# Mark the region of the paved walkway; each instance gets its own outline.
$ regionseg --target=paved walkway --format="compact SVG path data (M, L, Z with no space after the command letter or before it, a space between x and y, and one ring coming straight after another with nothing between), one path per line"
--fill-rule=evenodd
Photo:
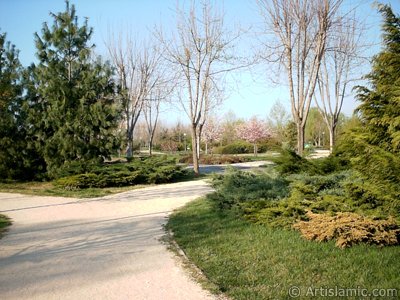
M41 197L0 193L0 211L13 219L14 223L9 231L0 241L0 299L158 299L186 299L214 299L193 281L179 265L174 255L158 240L164 233L162 227L170 211L212 190L203 180L158 186L132 191L97 199L81 200L67 198Z

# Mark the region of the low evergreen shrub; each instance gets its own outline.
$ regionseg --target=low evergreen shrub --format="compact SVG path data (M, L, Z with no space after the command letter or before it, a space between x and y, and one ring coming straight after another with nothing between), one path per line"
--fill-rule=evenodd
M253 145L251 143L244 141L236 141L236 142L229 144L225 146L214 148L214 153L217 154L240 154L253 153L254 149Z
M264 202L273 201L287 196L289 191L289 186L287 180L280 178L274 178L266 173L256 174L235 170L231 168L226 175L215 175L212 182L212 186L216 189L215 193L208 195L209 199L213 201L219 209L233 209L243 211L244 205L246 203L252 207L265 206Z
M238 156L228 155L201 155L200 158L199 163L202 164L213 165L228 164L245 162L250 161L249 157ZM186 155L188 156L181 157L179 160L180 163L184 163L191 164L193 163L193 156L191 155Z
M165 183L177 180L189 174L189 171L185 169L181 166L177 166L174 158L162 157L152 157L150 158L136 159L130 163L113 163L93 166L89 172L82 174L67 176L53 182L58 187L70 190L73 189L117 187L140 184L159 183Z
M349 247L353 245L361 243L374 244L381 246L398 245L400 241L400 228L394 219L382 220L374 220L354 213L344 212L340 212L333 216L326 214L316 214L311 212L307 212L308 221L300 221L293 225L293 228L299 230L304 238L311 240L315 240L320 242L332 240L336 240L336 246L342 248Z

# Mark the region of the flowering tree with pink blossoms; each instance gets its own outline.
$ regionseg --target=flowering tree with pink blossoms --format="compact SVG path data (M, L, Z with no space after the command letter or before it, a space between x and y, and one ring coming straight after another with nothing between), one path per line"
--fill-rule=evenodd
M206 122L203 128L202 137L202 138L205 143L206 148L204 153L208 154L208 144L215 142L220 141L221 138L223 134L223 129L221 125L215 119L211 118L209 118Z
M242 139L253 144L254 148L254 155L257 155L257 142L267 138L271 137L272 133L271 129L267 126L266 122L257 119L257 117L252 117L249 121L239 125L236 129L237 136Z

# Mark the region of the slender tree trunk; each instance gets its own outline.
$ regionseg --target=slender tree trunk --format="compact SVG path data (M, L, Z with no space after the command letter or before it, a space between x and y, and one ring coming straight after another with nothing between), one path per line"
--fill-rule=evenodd
M126 156L127 158L131 158L133 154L133 143L132 139L128 139L127 144L126 152Z
M198 150L198 139L197 135L196 126L194 125L193 124L191 129L192 137L192 148L193 164L193 168L195 175L199 175L199 169Z
M303 156L304 150L305 126L301 124L296 124L297 126L297 136L298 134L297 143L297 151L298 155Z
M151 135L148 142L149 142L149 156L152 156L153 140L153 138Z
M257 144L255 143L254 142L253 147L254 156L257 156L258 149L257 148Z
M207 156L208 152L208 142L206 142L205 145L205 153Z
M330 153L334 152L333 151L333 150L335 143L335 136L336 126L329 126L329 136L330 142L329 140L330 144Z

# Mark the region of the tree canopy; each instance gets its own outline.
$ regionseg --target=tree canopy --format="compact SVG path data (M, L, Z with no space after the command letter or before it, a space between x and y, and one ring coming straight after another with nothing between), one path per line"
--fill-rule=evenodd
M372 70L366 77L369 82L369 86L358 86L357 91L360 104L357 109L361 122L360 126L348 132L342 147L349 157L353 167L363 179L354 190L356 197L367 199L370 204L376 201L388 200L393 202L393 207L400 207L399 199L400 193L399 183L400 179L400 159L399 155L400 149L400 17L395 15L389 5L379 5L379 10L384 19L382 28L383 34L383 50L373 58Z
M115 86L112 77L112 68L98 57L94 57L90 40L93 30L88 25L87 20L81 25L78 20L74 6L67 1L65 11L57 14L51 14L54 23L50 26L44 22L41 34L35 33L36 53L39 63L30 67L28 79L30 89L28 93L29 119L31 133L35 136L34 142L36 147L45 160L49 175L55 177L60 170L68 167L72 164L78 164L82 166L90 162L98 162L109 157L116 144L114 132L117 126L118 116L118 109L114 95Z

